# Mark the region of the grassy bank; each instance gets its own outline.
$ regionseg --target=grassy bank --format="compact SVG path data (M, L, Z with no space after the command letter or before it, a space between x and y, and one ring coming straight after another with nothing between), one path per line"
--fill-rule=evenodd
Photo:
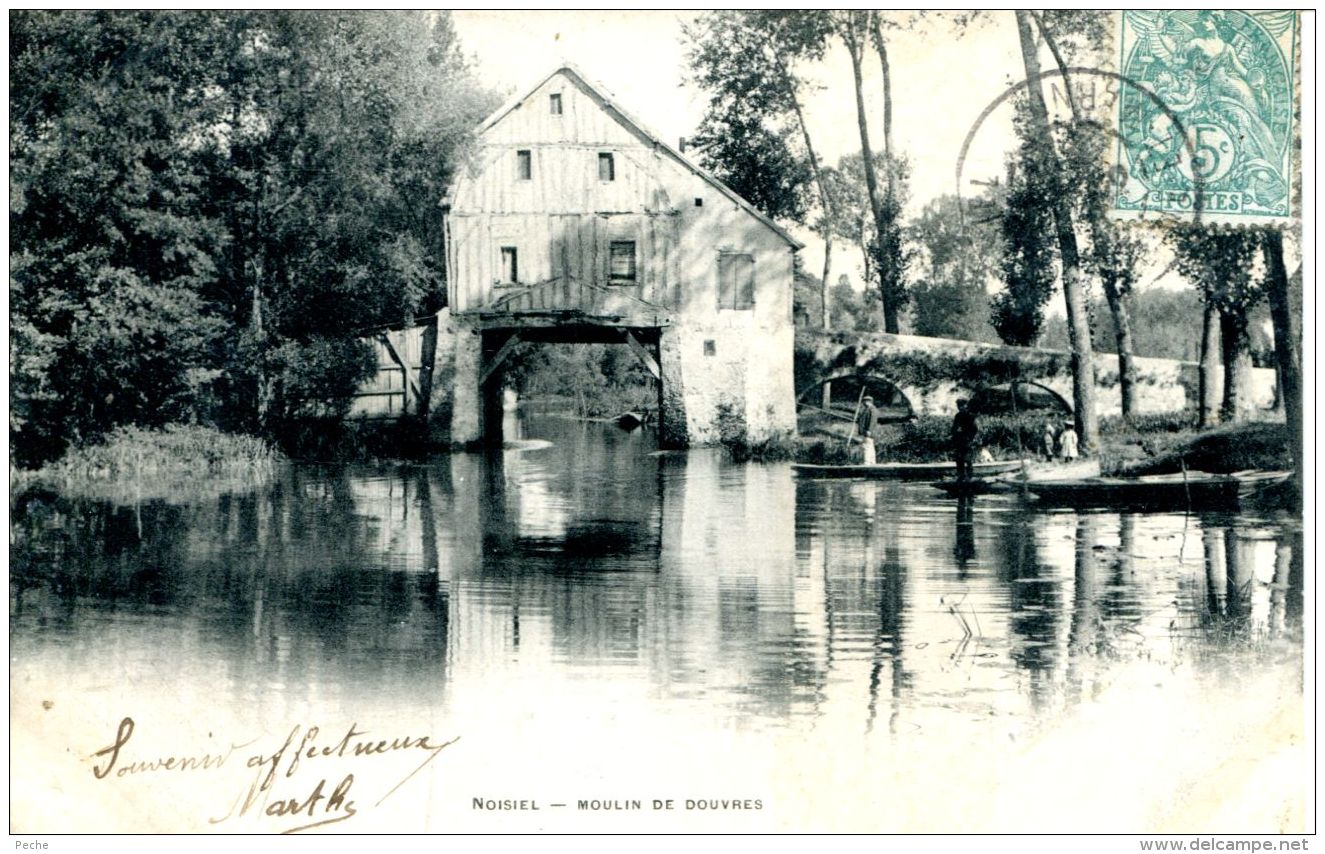
M225 433L204 426L173 425L158 429L120 427L98 443L71 448L60 460L36 470L11 473L11 495L35 488L48 488L66 495L104 498L116 501L187 498L263 484L273 476L282 457L271 445L255 437Z
M1250 469L1287 470L1294 468L1285 425L1281 423L1255 422L1224 425L1202 431L1191 429L1142 433L1138 431L1122 431L1108 436L1101 454L1103 472L1135 475L1172 473L1187 469L1214 472L1232 472Z

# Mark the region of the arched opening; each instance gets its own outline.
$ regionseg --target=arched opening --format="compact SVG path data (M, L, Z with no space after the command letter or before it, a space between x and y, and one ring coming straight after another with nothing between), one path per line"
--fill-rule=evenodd
M865 396L871 396L880 424L902 423L915 418L915 409L905 393L889 379L878 375L857 373L845 373L829 376L801 390L797 401L798 431L801 436L847 436L852 432L858 407ZM825 401L825 387L828 391Z
M660 423L662 386L658 366L658 329L623 329L590 325L523 329L516 335L484 335L485 363L495 366L481 377L484 438L491 447L518 440L553 440L565 437L566 422L599 422L614 424L627 434L642 426L655 443Z
M1069 402L1056 392L1044 385L1026 381L1016 381L1007 383L986 385L975 390L970 399L970 407L977 415L1014 415L1018 414L1051 415L1068 415L1073 411Z

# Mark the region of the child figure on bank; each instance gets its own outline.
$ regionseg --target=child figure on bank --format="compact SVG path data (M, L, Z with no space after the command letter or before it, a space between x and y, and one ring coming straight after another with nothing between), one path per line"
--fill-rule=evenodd
M1072 422L1066 422L1064 429L1059 438L1059 448L1062 461L1069 463L1074 461L1079 457L1078 437Z
M1053 462L1056 456L1055 451L1057 444L1057 437L1052 422L1047 421L1044 427L1044 431L1041 438L1041 451L1044 461L1049 462Z

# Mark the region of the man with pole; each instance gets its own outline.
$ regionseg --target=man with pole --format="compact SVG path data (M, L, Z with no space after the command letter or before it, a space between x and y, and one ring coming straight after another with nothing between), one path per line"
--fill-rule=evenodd
M873 436L873 430L877 420L877 413L871 396L863 395L857 410L854 428L859 432L862 444L864 465L876 465L875 446Z
M978 436L978 427L974 414L969 411L967 399L959 399L957 403L957 412L952 422L951 436L956 464L956 478L958 482L968 482L972 479L976 440Z

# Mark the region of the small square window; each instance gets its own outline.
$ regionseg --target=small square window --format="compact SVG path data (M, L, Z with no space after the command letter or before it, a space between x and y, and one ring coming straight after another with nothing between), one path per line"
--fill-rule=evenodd
M532 180L532 155L530 150L519 150L517 153L517 176L519 180Z
M611 153L599 153L598 158L598 175L600 181L615 181L614 155Z
M518 253L516 247L503 246L500 251L501 253L501 283L518 283Z
M705 356L716 356L716 344L714 340L705 340L703 343L703 351Z
M694 207L703 207L703 199L697 196L694 200Z
M612 283L634 282L637 276L636 265L636 247L634 241L611 241L610 246L610 263L609 278Z
M549 96L550 113L553 115L562 115L562 97L560 93L554 93Z

